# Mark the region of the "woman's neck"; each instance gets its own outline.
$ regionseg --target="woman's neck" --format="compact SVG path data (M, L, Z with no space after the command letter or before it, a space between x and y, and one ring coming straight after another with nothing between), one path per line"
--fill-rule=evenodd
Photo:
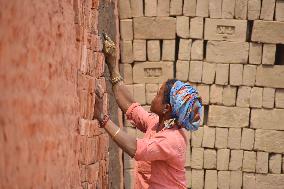
M170 114L164 114L160 116L159 117L159 124L157 128L157 132L163 129L165 125L164 124L165 121L171 119L172 118Z

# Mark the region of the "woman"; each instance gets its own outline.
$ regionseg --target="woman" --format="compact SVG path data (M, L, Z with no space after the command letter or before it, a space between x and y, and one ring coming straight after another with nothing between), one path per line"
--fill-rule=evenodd
M142 108L140 104L136 103L125 86L115 63L115 53L114 43L105 35L104 51L106 56L106 61L110 72L111 80L113 87L113 91L118 105L130 121L134 125L145 134L143 139L137 139L121 130L110 120L108 115L96 115L96 117L112 138L123 150L137 161L135 171L135 189L166 189L164 188L175 189L186 188L185 170L184 166L186 158L186 149L187 141L186 136L182 128L189 130L197 130L199 126L202 109L201 99L195 89L188 84L182 82L177 80L169 80L163 83L156 95L151 104L151 113L149 113Z

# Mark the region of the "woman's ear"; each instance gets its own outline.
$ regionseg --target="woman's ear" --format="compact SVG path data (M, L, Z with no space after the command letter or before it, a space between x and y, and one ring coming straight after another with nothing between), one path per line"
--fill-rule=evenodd
M172 108L170 104L166 104L164 108L165 114L167 112L171 112L172 110Z

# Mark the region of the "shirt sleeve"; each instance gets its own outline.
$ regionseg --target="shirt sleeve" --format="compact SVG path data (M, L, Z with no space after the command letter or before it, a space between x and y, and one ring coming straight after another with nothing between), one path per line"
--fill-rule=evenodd
M126 116L129 121L136 127L141 131L145 133L152 119L153 120L155 117L155 115L146 111L139 103L133 103L128 109L126 113Z

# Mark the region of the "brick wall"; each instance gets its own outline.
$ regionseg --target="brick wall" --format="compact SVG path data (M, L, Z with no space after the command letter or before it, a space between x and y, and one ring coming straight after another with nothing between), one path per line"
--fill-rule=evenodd
M104 56L102 52L102 42L100 36L100 28L99 23L102 6L98 0L90 0L36 1L30 0L26 1L13 0L9 1L0 1L0 20L1 26L0 33L0 86L1 90L0 107L0 149L1 153L0 160L0 188L108 188L109 156L108 158L109 138L103 129L99 129L97 120L93 120L94 103L103 103L103 111L107 113L109 96L106 90L106 80L104 76ZM113 1L103 2L110 7L108 14L115 17L113 10L116 5ZM104 87L97 96L95 92L98 82ZM109 24L109 30L112 29L112 37L116 37L116 28ZM107 23L102 20L101 26Z
M135 99L148 109L151 102L161 83L168 78L175 78L189 82L199 90L202 96L205 107L203 126L197 132L189 133L190 139L190 145L187 151L186 171L188 188L198 189L203 188L209 189L220 188L284 188L284 129L283 120L284 69L283 52L284 36L284 1L280 0L159 0L127 0L119 2L121 61L120 66L127 84ZM126 188L133 188L133 160L124 153L124 168ZM125 127L126 131L139 137L143 136L141 132L135 130L127 121Z

